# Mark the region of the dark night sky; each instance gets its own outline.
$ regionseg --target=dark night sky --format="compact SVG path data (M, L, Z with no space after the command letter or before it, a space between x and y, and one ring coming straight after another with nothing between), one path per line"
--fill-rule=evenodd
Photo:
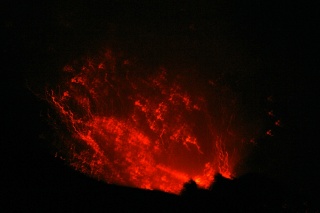
M26 88L29 84L37 92L47 83L56 81L54 72L69 61L87 54L94 53L105 45L125 50L143 62L155 65L192 66L200 70L202 76L215 77L211 70L220 73L226 73L230 86L234 89L239 89L241 96L248 104L247 110L267 107L262 99L272 94L275 101L272 107L284 124L277 137L261 142L247 162L247 166L254 171L261 171L288 184L292 187L311 196L319 191L319 140L318 133L319 61L319 44L317 30L320 19L318 9L315 5L294 1L289 3L284 1L245 1L229 3L222 1L142 1L128 3L127 1L78 1L71 0L58 2L38 1L24 2L5 1L2 5L0 26L2 37L1 42L2 60L1 67L2 127L1 142L5 146L2 163L6 185L11 187L10 193L21 188L21 183L25 181L25 190L39 190L35 182L50 181L51 171L45 166L53 164L46 145L38 136L50 130L40 115L46 112L46 105ZM240 80L239 84L233 85L233 78Z

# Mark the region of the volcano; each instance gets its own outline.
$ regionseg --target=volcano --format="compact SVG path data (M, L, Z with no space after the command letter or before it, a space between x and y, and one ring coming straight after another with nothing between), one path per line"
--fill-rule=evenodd
M214 80L197 78L195 70L169 70L163 67L153 70L149 70L132 63L129 59L118 56L109 49L97 57L88 57L74 64L64 66L62 70L62 79L57 87L47 90L47 100L57 112L59 121L65 128L65 132L59 131L61 141L56 155L66 160L76 169L95 178L111 183L147 189L155 189L178 194L183 184L193 178L201 187L208 188L213 179L214 173L220 173L229 178L235 176L235 168L244 155L246 147L250 145L253 139L247 134L245 139L240 131L244 125L240 123L242 118L239 112L237 98L230 89Z
M211 210L231 208L263 210L270 204L274 205L269 212L288 211L290 203L299 203L298 212L312 211L311 205L317 206L319 202L319 155L318 130L319 98L318 27L319 14L316 5L300 3L243 1L241 3L220 1L183 1L159 2L93 1L89 2L68 0L63 2L37 1L30 2L14 1L4 1L1 16L2 42L1 103L3 127L1 136L3 181L2 191L6 205L12 209L45 211L49 209L66 210L85 209L89 211L98 206L105 208L125 206L129 209L146 210L145 200L155 203L154 210L169 203L176 209L182 207L187 210L207 207ZM283 194L278 189L286 186L303 197L298 199L295 193ZM280 186L269 179L258 175L242 176L249 172L258 173L281 182Z

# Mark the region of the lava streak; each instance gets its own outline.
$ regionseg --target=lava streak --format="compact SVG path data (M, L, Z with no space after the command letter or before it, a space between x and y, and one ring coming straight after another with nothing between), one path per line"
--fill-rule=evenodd
M232 135L230 123L234 115L234 101L226 96L220 88L214 86L212 80L197 79L194 74L187 72L170 71L164 68L158 68L153 71L148 71L138 67L129 60L116 56L109 50L95 58L88 58L80 62L65 66L63 70L65 74L63 82L55 88L47 91L49 101L58 113L60 119L69 132L63 134L63 148L60 152L74 168L91 176L109 183L119 184L147 189L156 189L174 193L179 193L184 183L192 177L201 187L208 187L215 173L219 172L226 177L233 177L234 167L239 159L239 154L234 148L240 144L240 139Z

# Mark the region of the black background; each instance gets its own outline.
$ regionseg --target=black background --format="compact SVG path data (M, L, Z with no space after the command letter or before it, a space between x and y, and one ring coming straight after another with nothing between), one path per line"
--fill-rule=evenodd
M182 67L194 66L205 78L223 74L231 88L239 91L241 98L248 103L248 111L258 108L269 108L263 99L271 95L274 100L271 107L283 123L283 127L274 138L261 141L245 164L250 171L263 173L282 182L307 197L312 202L317 203L319 188L319 139L318 135L319 55L319 44L317 31L319 20L318 8L315 4L295 1L245 1L239 2L209 1L78 1L69 0L60 2L38 1L5 1L1 7L1 92L2 132L1 136L2 152L2 182L7 203L12 208L55 208L55 203L74 210L72 206L88 202L88 206L104 203L104 199L114 198L108 204L112 203L120 206L135 197L137 205L144 206L141 200L161 197L163 202L173 202L177 198L160 194L150 196L132 189L119 188L98 183L73 171L51 155L47 144L51 140L43 136L51 131L45 120L48 105L36 95L46 85L56 81L55 71L73 59L99 51L105 45L124 50L144 63L154 66L164 65ZM109 192L104 195L103 188L108 187ZM236 85L232 79L238 80Z

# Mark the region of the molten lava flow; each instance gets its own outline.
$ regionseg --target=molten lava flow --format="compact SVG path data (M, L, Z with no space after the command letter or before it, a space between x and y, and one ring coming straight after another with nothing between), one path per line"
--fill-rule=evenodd
M151 72L143 71L136 67L128 60L115 57L111 51L107 52L97 58L84 60L83 65L75 64L64 66L65 80L55 89L48 90L48 100L57 111L61 120L68 130L68 134L64 135L63 145L67 151L66 158L74 168L91 176L106 182L148 189L157 189L174 193L179 193L184 183L192 177L201 187L208 187L212 181L214 174L218 172L227 177L233 177L233 169L239 157L234 150L235 145L239 140L230 133L230 121L232 117L232 101L227 102L219 88L214 87L212 82L197 81L192 74L172 72L162 68ZM215 92L206 92L210 89ZM70 139L66 136L71 133Z

